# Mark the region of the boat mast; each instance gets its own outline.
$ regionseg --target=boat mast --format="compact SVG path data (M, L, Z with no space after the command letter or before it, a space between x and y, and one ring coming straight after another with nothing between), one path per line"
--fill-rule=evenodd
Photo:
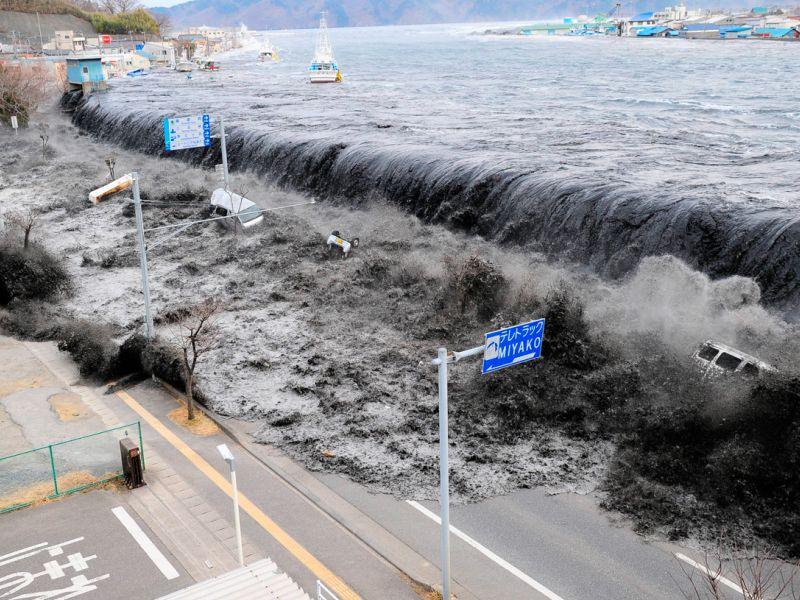
M320 25L315 53L315 60L322 61L333 61L333 53L328 36L326 18L327 13L323 11L320 18Z

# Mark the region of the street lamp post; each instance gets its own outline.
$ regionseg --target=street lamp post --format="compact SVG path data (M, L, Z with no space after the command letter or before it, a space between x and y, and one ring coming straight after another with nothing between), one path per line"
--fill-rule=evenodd
M239 565L244 567L244 562L239 509L237 483L236 484L235 458L229 449L226 444L219 444L217 449L221 456L229 466L231 475L232 495L234 507L234 517L237 545Z

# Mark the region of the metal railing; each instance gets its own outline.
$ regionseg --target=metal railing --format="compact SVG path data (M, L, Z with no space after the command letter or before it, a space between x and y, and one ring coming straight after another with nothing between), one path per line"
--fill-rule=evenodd
M9 455L0 458L0 514L28 506L34 503L73 493L121 477L122 471L119 440L129 436L129 430L133 429L138 441L144 468L144 454L140 421L131 423Z
M339 600L339 598L327 587L319 580L317 580L317 593L316 600Z

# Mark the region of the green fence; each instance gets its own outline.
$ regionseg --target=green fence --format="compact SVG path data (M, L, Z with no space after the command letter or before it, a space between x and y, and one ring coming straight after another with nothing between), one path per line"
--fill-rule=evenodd
M144 468L144 454L140 421L124 425L25 451L0 458L0 513L8 512L41 501L76 492L91 486L101 484L122 476L122 470L119 440L128 437L138 437L142 463Z

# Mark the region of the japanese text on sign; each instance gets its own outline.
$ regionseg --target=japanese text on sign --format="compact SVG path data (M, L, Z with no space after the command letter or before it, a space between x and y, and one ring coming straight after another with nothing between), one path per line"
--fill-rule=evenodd
M164 118L163 123L165 150L169 151L199 147L206 147L211 145L211 129L210 116L206 114L192 116L171 118Z
M484 359L482 369L483 374L495 371L513 365L537 359L541 357L542 346L545 326L545 319L536 320L485 334Z

